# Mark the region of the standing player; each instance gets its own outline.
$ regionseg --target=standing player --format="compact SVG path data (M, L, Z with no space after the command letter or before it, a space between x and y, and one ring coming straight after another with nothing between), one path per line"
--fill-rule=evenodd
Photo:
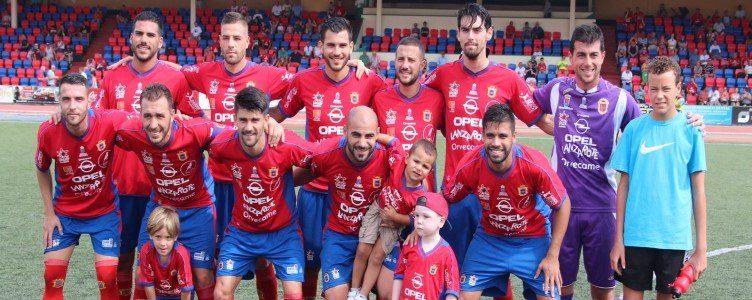
M618 132L624 129L629 122L641 115L639 106L629 93L600 77L601 66L605 57L603 35L599 27L593 24L586 24L576 27L572 35L571 59L575 78L557 78L533 93L544 114L553 115L553 122L554 150L552 154L551 163L566 187L572 200L572 213L560 256L563 284L562 299L572 299L574 291L573 285L577 278L580 254L582 250L592 299L614 299L615 281L609 263L609 254L614 242L617 180L610 163ZM690 122L702 129L702 116L688 114Z
M182 229L178 241L190 251L192 271L199 299L209 299L213 298L214 280L213 266L216 242L214 200L212 192L213 182L205 166L203 151L220 130L213 122L202 119L194 119L182 121L175 118L172 96L166 86L157 83L146 87L140 96L141 120L131 120L125 123L118 129L117 145L125 150L135 152L146 170L153 192L152 198L147 205L145 213L150 214L153 209L159 205L167 205L177 208ZM150 239L145 229L148 219L144 218L139 235L139 247Z
M135 58L130 62L108 71L105 75L95 107L103 109L118 109L137 114L140 110L140 96L146 86L156 81L168 87L178 106L186 113L192 115L199 115L201 112L196 102L190 98L191 92L184 77L181 73L158 61L157 54L163 43L161 21L157 15L149 11L144 11L135 18L133 31L130 36L130 46ZM119 190L120 207L122 215L122 243L120 249L121 253L119 258L118 281L121 299L130 299L133 273L133 265L140 227L151 190L144 168L139 163L136 155L116 148L114 158L114 178Z
M418 80L426 64L423 47L419 39L412 37L407 37L400 40L396 52L396 67L398 71L398 84L377 93L374 97L373 108L379 118L379 126L380 132L398 138L401 142L405 151L409 151L415 141L424 138L435 143L437 130L443 130L444 122L444 100L442 94L431 88L421 84ZM436 175L433 169L428 177L428 188L431 192L436 190Z
M63 122L53 124L46 122L39 126L36 156L37 178L44 205L43 235L45 248L44 289L43 299L63 299L63 291L69 260L82 234L90 234L95 254L95 265L100 294L103 299L114 299L118 297L116 278L120 240L120 221L116 210L117 190L112 181L111 162L117 125L127 119L124 112L97 113L89 109L88 91L85 78L79 74L67 74L60 80L60 110ZM50 166L55 160L55 182L54 195Z
M496 104L487 109L482 121L484 145L466 154L460 162L455 175L443 192L449 202L459 201L471 193L476 194L483 211L481 225L472 240L461 268L461 299L479 299L483 289L495 287L503 291L508 287L509 274L514 274L534 290L538 299L558 299L561 289L561 280L558 262L559 251L569 218L570 208L564 188L543 154L534 149L516 143L515 119L509 107ZM546 205L554 209L552 229L550 237L547 228L547 218L541 211Z
M445 186L450 181L462 156L482 143L481 119L486 110L493 104L508 104L517 117L529 126L545 122L539 121L540 109L534 101L528 88L517 74L502 65L494 65L488 60L486 44L493 36L491 17L487 10L478 4L471 3L459 10L457 15L458 37L463 55L461 59L438 67L426 80L426 85L440 91L445 99L445 112L446 160L443 184ZM451 226L442 227L441 236L447 240L454 250L459 263L463 262L467 247L473 235L481 214L481 209L473 194L469 198L451 205L448 220Z
M280 122L295 115L305 107L306 113L306 138L313 143L329 138L343 135L346 115L352 108L361 105L370 105L374 94L385 86L383 79L374 74L364 75L361 79L355 78L355 69L346 65L353 49L352 30L348 21L340 16L326 20L321 26L320 34L326 64L322 67L301 72L294 77L286 96L281 100L278 106L270 111L270 116ZM320 254L324 222L329 212L327 189L328 184L323 177L299 189L298 201L301 211L309 212L299 216L304 239L306 255L306 273L304 287L304 298L316 298L318 273L321 267Z
M240 91L235 97L235 119L237 130L222 132L209 147L210 157L230 168L236 197L231 221L227 229L227 233L221 245L218 261L217 282L214 294L216 299L231 299L242 276L255 267L255 261L263 257L274 264L278 277L283 282L284 299L302 299L302 286L305 262L298 222L292 173L292 166L307 167L311 152L305 148L287 141L271 149L264 131L268 118L267 112L268 98L261 90L250 86Z

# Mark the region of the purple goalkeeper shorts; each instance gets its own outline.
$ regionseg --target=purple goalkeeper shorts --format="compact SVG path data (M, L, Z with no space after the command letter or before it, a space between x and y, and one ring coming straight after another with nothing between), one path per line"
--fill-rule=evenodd
M561 248L559 260L564 286L572 285L577 279L579 267L580 249L584 252L583 258L588 281L591 285L601 288L612 288L616 285L610 263L610 252L613 246L615 233L616 222L614 213L588 212L571 212L569 223Z

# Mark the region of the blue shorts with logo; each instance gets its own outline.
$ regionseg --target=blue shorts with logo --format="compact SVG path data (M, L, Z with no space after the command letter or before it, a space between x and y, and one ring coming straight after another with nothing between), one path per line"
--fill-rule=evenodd
M350 235L342 234L328 229L323 232L323 241L321 265L323 282L322 286L324 291L336 286L344 284L349 285L351 281L352 270L359 240L358 235Z
M283 281L303 282L305 262L302 247L302 240L296 224L291 224L277 231L265 233L252 233L238 228L232 225L228 226L223 242L221 243L217 271L217 276L233 276L240 277L255 269L258 258L265 258L273 264L278 278Z
M540 263L547 253L550 242L550 237L535 237L531 238L513 237L504 237L487 234L482 228L478 228L468 248L467 255L461 269L461 291L476 291L494 288L506 294L509 275L513 274L522 280L526 287L531 288L537 295L549 297L542 289L546 277L542 274L535 279L535 274ZM556 299L560 299L557 290Z
M191 257L191 267L196 268L213 269L216 243L216 230L215 226L216 216L214 204L202 207L186 209L176 209L178 213L181 226L181 231L178 237L178 241L184 245L190 253ZM150 240L149 234L146 230L148 217L158 204L151 199L146 207L145 216L142 223L138 246L139 250L143 244Z
M57 229L53 230L52 237L52 246L44 249L44 253L60 250L79 244L80 235L86 234L90 235L93 248L96 254L107 256L118 257L120 252L119 248L120 244L120 218L116 210L113 211L102 216L86 219L74 218L56 214L60 221L62 228L62 235Z
M231 218L235 200L233 186L232 182L221 182L214 180L214 194L216 199L215 206L217 214L217 224L218 242L221 242L225 233L225 229L228 225Z
M306 267L321 267L322 238L326 222L330 211L331 197L326 193L311 191L301 187L298 192L298 216L300 225L303 235Z
M400 242L398 241L393 248L391 252L386 254L384 261L382 265L384 267L392 271L395 271L401 249L399 244Z
M118 207L120 210L120 215L122 223L120 250L121 253L134 253L137 245L142 221L144 217L146 206L149 201L149 196L119 195Z
M479 224L482 213L480 203L478 199L474 194L470 194L459 202L450 204L447 220L448 223L440 229L440 234L450 245L455 253L457 260L461 267L467 252L468 247Z

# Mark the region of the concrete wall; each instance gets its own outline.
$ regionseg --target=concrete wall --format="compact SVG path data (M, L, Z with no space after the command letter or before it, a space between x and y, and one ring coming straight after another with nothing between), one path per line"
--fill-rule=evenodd
M647 14L653 14L657 13L660 3L664 3L669 11L669 15L672 15L671 8L684 7L689 8L692 14L697 7L702 10L704 15L712 14L717 8L722 15L724 10L728 10L732 16L738 5L742 4L747 12L748 19L752 13L752 2L745 0L668 0L655 1L651 0L632 0L628 1L620 0L594 0L594 7L596 19L614 19L618 17L623 16L627 9L639 6L641 10Z
M103 0L61 0L56 2L60 5L73 6L105 6L111 8L121 8L123 4L130 7L163 7L190 8L190 0L177 0L164 2L151 0L131 0L125 1ZM329 5L329 0L292 0L291 3L302 3L304 10L311 11L318 11L327 10ZM270 9L273 5L280 1L274 0L246 0L249 6L256 8ZM203 0L204 6L212 8L229 8L234 1ZM238 0L238 3L242 3L242 0Z

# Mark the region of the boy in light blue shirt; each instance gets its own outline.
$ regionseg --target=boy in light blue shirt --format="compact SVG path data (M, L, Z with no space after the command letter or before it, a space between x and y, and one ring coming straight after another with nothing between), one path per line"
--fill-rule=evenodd
M680 67L666 56L660 56L651 61L647 68L649 90L653 111L634 120L627 125L612 157L612 168L622 173L617 192L617 214L616 239L611 254L611 264L617 279L624 285L624 300L642 299L644 291L652 289L654 272L656 280L657 299L672 299L671 291L668 285L674 281L680 269L687 264L693 265L696 280L707 267L706 224L706 200L704 188L706 165L704 141L700 132L686 124L686 118L676 110L681 93ZM694 253L685 261L686 251L693 249L692 234L692 215L697 235L694 244Z

